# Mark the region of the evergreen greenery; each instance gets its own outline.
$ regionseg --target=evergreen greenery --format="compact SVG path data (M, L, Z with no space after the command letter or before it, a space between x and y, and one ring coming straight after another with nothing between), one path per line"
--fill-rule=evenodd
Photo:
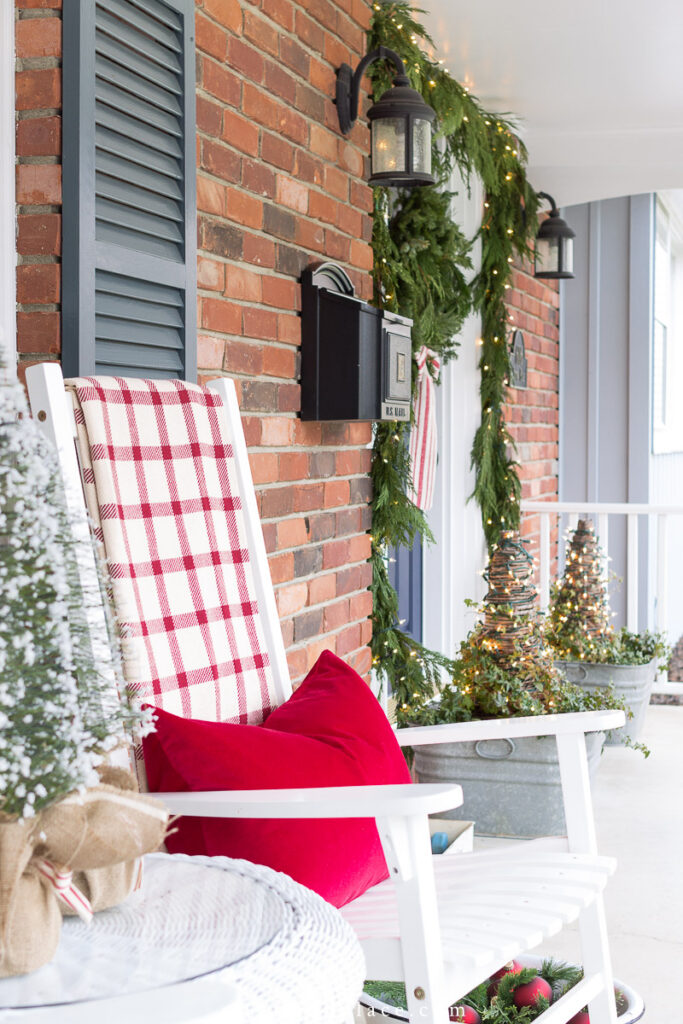
M71 529L55 454L31 418L19 383L0 382L0 660L0 818L26 818L73 790L99 782L95 770L107 751L130 738L132 730L143 723L146 729L149 717L133 710L116 695L124 690L116 649L105 665L94 652L87 620L90 607L101 602L98 579L94 579L92 594L82 587L77 566L78 548Z
M505 302L513 258L528 256L536 228L537 198L525 175L526 152L509 119L487 113L460 83L424 51L433 44L406 0L375 3L367 48L386 45L403 58L412 84L437 113L432 162L437 184L408 191L375 190L373 239L375 303L414 319L413 351L426 344L445 363L457 353L457 333L473 310L482 316L480 372L482 419L473 443L471 459L476 474L473 496L480 505L486 538L491 546L501 528L518 526L520 485L503 414L509 370L508 319ZM398 721L402 720L402 707L414 699L429 696L443 669L450 670L450 660L415 643L401 631L397 618L397 601L388 577L387 554L392 546L411 545L416 536L430 539L425 517L407 497L407 425L380 422L376 429L371 472L374 486L372 555L374 610L372 649L375 670L389 682L398 700ZM457 167L467 182L473 174L481 179L486 196L481 227L481 271L471 280L471 247L476 239L466 239L451 216L450 176ZM392 70L378 62L370 69L375 99L390 87Z

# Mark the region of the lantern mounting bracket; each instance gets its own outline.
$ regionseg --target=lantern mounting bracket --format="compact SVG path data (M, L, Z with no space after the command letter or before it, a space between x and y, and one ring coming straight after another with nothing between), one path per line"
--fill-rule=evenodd
M348 134L356 120L358 115L360 88L361 81L368 67L377 60L386 59L392 61L396 68L397 74L393 85L402 86L409 86L409 81L403 61L396 52L384 46L380 46L367 54L360 62L355 71L347 64L343 63L337 72L336 93L336 103L340 127L343 135Z

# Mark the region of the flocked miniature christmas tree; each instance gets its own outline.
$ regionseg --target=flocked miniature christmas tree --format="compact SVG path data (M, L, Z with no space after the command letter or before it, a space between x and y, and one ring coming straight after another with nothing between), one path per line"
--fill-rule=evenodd
M22 388L17 382L0 380L0 820L29 817L72 791L99 782L95 770L107 751L130 739L132 729L149 719L116 696L125 689L115 643L106 645L109 657L98 656L87 621L89 606L101 602L97 574L88 593L77 564L78 547L71 528L55 454L30 417Z
M566 567L563 575L553 589L549 614L549 634L557 651L562 657L572 660L602 661L601 654L613 636L605 575L603 571L604 557L590 519L581 519L571 535L566 554Z

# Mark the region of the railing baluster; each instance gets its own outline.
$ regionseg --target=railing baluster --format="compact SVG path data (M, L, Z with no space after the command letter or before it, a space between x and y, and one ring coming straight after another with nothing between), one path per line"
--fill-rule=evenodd
M657 517L658 526L657 535L657 581L655 630L666 633L668 629L668 534L669 515L660 513Z
M550 512L541 514L540 519L540 607L543 614L547 611L549 604L550 580Z
M627 609L626 624L628 631L638 632L638 601L639 597L638 578L638 515L630 513L627 517Z
M609 541L608 514L604 513L599 513L597 517L597 525L598 541L603 553L602 566L602 572L604 580L608 580L609 576Z

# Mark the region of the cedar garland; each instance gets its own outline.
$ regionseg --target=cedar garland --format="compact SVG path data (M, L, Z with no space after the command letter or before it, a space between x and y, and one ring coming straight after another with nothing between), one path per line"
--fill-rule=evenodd
M375 190L373 235L375 304L413 318L413 351L424 345L437 352L443 365L457 354L457 335L470 311L480 311L483 323L480 360L482 420L474 440L471 458L476 477L473 495L479 505L489 548L502 530L519 526L520 484L503 413L509 372L508 317L504 302L513 258L528 256L536 228L537 197L525 176L526 151L507 119L486 112L468 90L422 50L433 43L406 0L375 3L367 49L386 45L402 57L413 85L437 113L432 166L438 185L406 191ZM373 482L373 664L397 697L399 723L412 703L430 696L442 670L452 674L453 661L416 643L401 630L397 612L397 598L388 578L387 553L392 546L411 546L416 536L432 540L425 517L406 496L410 470L407 453L408 425L381 422L376 427L371 474ZM486 196L481 232L482 266L474 280L468 283L473 240L466 239L451 216L450 176L456 166L467 182L473 173L481 178ZM375 99L390 87L393 75L380 61L370 71Z

